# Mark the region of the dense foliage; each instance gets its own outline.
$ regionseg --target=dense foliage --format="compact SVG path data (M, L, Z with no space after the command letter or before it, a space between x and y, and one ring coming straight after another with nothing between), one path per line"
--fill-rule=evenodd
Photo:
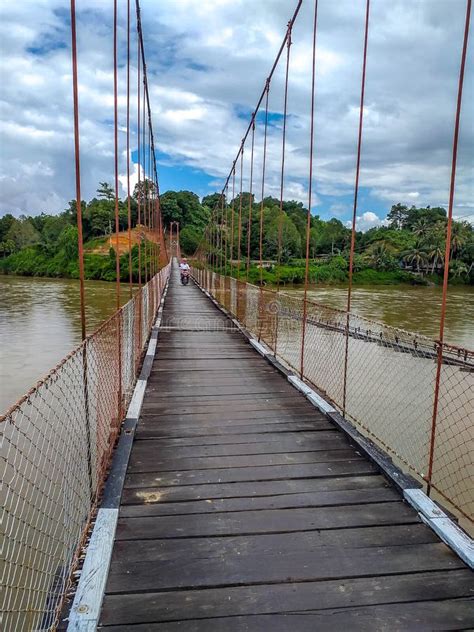
M302 203L291 201L283 202L281 214L279 200L269 197L257 204L246 192L227 205L218 207L214 228L204 248L208 260L222 265L221 243L238 243L238 215L241 214L241 243L240 254L235 245L231 257L234 262L233 273L237 274L236 261L247 262L249 218L251 214L249 278L257 283L260 278L260 271L255 264L259 257L260 212L263 207L263 258L265 267L262 277L264 282L298 283L304 281L305 267L303 259L305 255L307 212ZM447 214L444 208L416 208L398 204L393 206L388 214L386 224L356 234L354 265L355 281L361 283L438 283L443 276L446 239ZM311 216L309 250L311 259L310 280L315 283L345 282L348 276L351 231L338 219L322 220L317 216ZM460 283L474 283L474 230L469 222L453 221L449 272L452 281ZM278 254L279 235L281 235L281 248ZM281 264L278 270L276 264L279 258Z
M264 283L298 283L304 281L307 212L302 203L294 201L284 201L281 209L279 200L268 196L260 203L246 192L223 204L218 192L200 199L190 191L168 191L160 196L163 224L166 228L172 220L180 223L181 250L191 256L200 246L209 262L223 262L226 257L211 244L234 243L233 255L228 251L227 273L231 269L230 260L234 261L233 273L238 274L235 263L240 259L242 263L241 274L247 259L249 220L251 214L249 280L259 282L261 275ZM356 235L356 252L354 262L355 281L362 283L439 282L444 269L446 218L446 210L442 208L418 208L395 204L389 211L386 224ZM41 214L16 218L9 214L0 217L0 272L25 275L78 277L78 256L76 218L76 205L73 200L60 215ZM115 194L107 183L100 183L95 197L87 203L82 201L86 277L93 279L115 280L115 252L107 247L109 235L115 230ZM313 215L310 230L310 280L315 283L342 283L347 280L350 229L336 218L325 221ZM474 228L467 222L453 221L450 274L452 280L461 283L474 283ZM130 200L132 227L138 227L138 204L153 187L151 182L140 182ZM128 200L119 200L119 230L127 229ZM257 264L259 257L260 215L261 209L263 224L262 254L266 265L262 274ZM131 252L134 278L138 277L138 248L135 244ZM128 279L128 253L121 256L121 277ZM215 237L217 232L219 238L208 242L205 236L211 217ZM239 213L241 218L241 249L237 252Z

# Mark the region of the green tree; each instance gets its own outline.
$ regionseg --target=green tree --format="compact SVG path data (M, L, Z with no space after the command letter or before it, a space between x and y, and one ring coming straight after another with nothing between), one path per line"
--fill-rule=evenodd
M1 217L0 218L0 241L4 241L9 230L13 222L16 221L13 215L8 213Z
M415 265L417 272L421 272L421 268L426 267L428 261L428 257L427 253L423 250L421 250L419 246L415 246L413 249L405 253L403 260L410 265Z
M6 241L12 241L15 245L15 250L19 250L27 246L39 243L41 239L40 233L36 230L30 220L24 216L20 216L20 218L15 220L11 223L10 227L5 236Z
M282 262L286 262L292 257L299 256L301 249L301 238L296 228L291 220L285 214L280 218L274 219L268 228L264 236L266 257L274 258L278 258L279 235L281 231L281 244L280 257Z
M115 200L115 192L113 188L106 182L100 182L97 191L98 197L106 200L111 201Z
M182 252L190 256L194 254L198 247L200 243L201 239L201 234L196 231L196 229L190 226L185 226L180 232L180 244Z
M201 204L211 210L211 211L222 204L221 193L216 192L209 195L203 197ZM224 205L227 203L224 199Z
M398 268L397 261L394 255L395 253L395 248L390 244L383 241L371 243L366 252L366 261L377 270L386 271L394 270Z
M405 227L405 225L408 215L408 207L399 203L392 206L391 209L387 215L387 219L389 223L390 228L400 230Z
M455 259L450 262L449 269L449 274L454 278L460 278L464 276L468 276L470 271L468 267L464 262Z
M74 226L67 226L62 232L59 238L59 243L58 241L59 248L64 252L65 258L69 261L73 261L77 260L78 256L78 229Z

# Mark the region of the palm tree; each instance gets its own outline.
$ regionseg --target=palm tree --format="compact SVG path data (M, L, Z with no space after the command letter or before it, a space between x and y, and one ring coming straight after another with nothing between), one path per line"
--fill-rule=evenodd
M425 251L421 250L419 246L415 246L414 248L409 251L407 251L403 257L403 260L407 263L411 265L416 265L417 272L421 272L420 268L426 266L428 259L427 253Z
M421 217L423 218L418 219L413 226L412 232L417 236L419 240L424 240L429 233L432 227L430 223L427 218Z
M437 266L438 262L444 263L444 257L445 251L443 242L434 242L427 252L428 257L433 261L431 273L433 274Z
M380 240L372 243L367 249L365 259L377 269L384 270L392 267L394 260L394 254L396 250L392 244L384 240Z
M433 274L439 262L444 263L445 247L445 224L442 222L437 222L431 229L427 237L426 244L428 249L427 252L429 258L433 261L431 273Z
M470 270L465 263L459 260L452 260L449 266L449 271L453 278L458 278L464 275L468 276Z
M461 250L468 243L471 233L472 229L471 225L467 222L452 222L451 245L451 252L453 256Z

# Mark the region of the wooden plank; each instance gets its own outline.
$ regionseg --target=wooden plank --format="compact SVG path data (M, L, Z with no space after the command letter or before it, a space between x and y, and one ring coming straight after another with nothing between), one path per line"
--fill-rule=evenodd
M273 394L263 386L258 384L250 388L256 392L241 392L234 395L226 392L216 392L216 386L197 386L191 385L168 391L163 391L154 387L148 390L145 410L154 411L158 414L165 414L170 411L179 410L178 406L187 408L191 406L198 412L204 407L203 412L225 406L227 410L255 410L268 408L275 409L293 407L299 409L304 405L304 401L283 390L277 391ZM310 415L311 410L306 409ZM231 387L225 387L226 390Z
M436 543L440 541L433 532L419 521L413 524L347 528L300 532L296 538L294 533L250 535L221 537L220 536L179 539L120 540L115 543L113 563L125 567L128 562L181 560L184 564L190 558L212 558L221 559L228 555L243 554L252 555L276 553L281 554L302 553L327 548L345 550L360 548Z
M169 401L165 404L161 403L155 403L151 397L147 397L142 406L142 412L147 413L154 412L160 415L179 415L194 414L192 415L225 412L227 417L233 414L252 413L262 411L264 412L275 411L279 414L287 413L297 420L299 413L304 414L314 415L314 412L301 397L291 398L273 398L267 394L267 398L241 401L238 401L232 404L223 397L214 398L210 397L208 402L196 404L188 404L186 399L179 398L174 401Z
M401 608L399 604L387 604L363 607L349 607L338 610L321 610L301 613L242 616L169 622L161 623L154 627L129 628L139 630L158 630L162 632L184 631L189 632L247 632L261 632L266 629L275 632L313 632L317 630L342 630L350 628L354 632L371 632L409 630L458 630L471 629L474 618L474 600L470 598L435 601L427 601L412 603L405 603ZM124 631L128 628L120 627L110 627L110 630Z
M275 434L271 436L273 440L264 440L261 435L252 435L254 440L250 442L233 441L222 444L193 445L185 446L174 443L166 443L167 439L152 439L137 443L134 449L134 456L140 460L154 455L161 460L206 457L246 456L270 454L302 452L348 448L349 444L341 434L328 431L323 431L311 439L307 436L301 438L292 434L288 436Z
M190 447L219 446L246 446L257 449L259 444L263 443L270 444L276 443L282 446L289 445L292 441L296 446L305 441L314 442L320 438L323 440L333 437L342 437L335 428L331 428L327 430L317 430L293 432L289 431L283 432L267 432L263 433L251 432L244 434L212 435L199 436L195 437L180 437L178 438L168 437L144 439L143 437L139 440L151 440L157 442L157 450L172 448Z
M147 390L147 403L169 407L171 398L187 405L191 402L203 405L215 405L222 401L231 406L263 400L267 402L296 402L303 403L302 399L291 392L279 387L272 389L270 384L260 383L254 380L252 385L249 383L239 386L234 392L232 384L223 385L207 383L195 383L190 381L179 385L171 384L167 387L150 384Z
M179 471L167 472L128 473L125 482L125 487L147 487L158 484L162 486L207 484L214 483L228 483L244 481L266 481L297 478L305 478L364 475L378 472L374 465L362 459L349 461L309 464L287 465L280 465L227 469L218 469L184 472Z
M139 505L130 505L122 507L120 514L123 518L132 517L178 515L202 514L256 510L266 510L292 508L308 508L343 505L362 504L399 501L399 495L395 490L383 487L378 489L364 490L348 490L325 492L312 492L267 496L246 497L227 499L207 499L183 502L162 502L160 491L144 492L137 496L143 502Z
M400 501L376 504L328 507L322 511L318 508L280 509L269 511L248 511L203 515L199 514L184 521L179 517L172 516L133 518L119 518L116 536L117 539L175 538L220 535L235 535L269 533L299 532L304 530L395 524L406 524L420 521L415 512Z
M149 442L141 442L134 451L130 459L128 469L128 473L147 472L166 472L178 470L182 472L229 468L244 468L291 464L310 464L343 461L361 459L352 448L347 448L343 445L336 449L322 450L307 452L287 452L272 454L267 453L263 454L223 456L213 457L178 457L180 456L160 458Z
M247 358L243 360L234 359L224 360L220 359L208 360L196 360L192 359L182 360L173 360L173 371L190 371L194 370L197 371L218 370L223 369L227 370L244 369L248 366L253 366L258 367L263 360L257 356L254 358ZM169 370L168 362L160 362L157 355L158 359L154 364L151 374Z
M274 614L285 612L303 612L314 609L316 603L322 611L332 612L336 608L352 607L356 602L360 607L381 604L396 604L399 611L404 610L406 604L427 600L444 600L457 597L469 597L472 593L472 578L468 570L456 570L448 572L432 572L415 575L406 574L358 579L345 579L343 583L336 581L315 582L207 589L201 589L171 593L141 593L129 595L106 595L101 620L103 624L139 625L128 629L143 632L157 628L145 626L147 621L152 625L157 622L180 620L187 623L193 619L202 619L211 615L215 617L247 615ZM327 629L317 625L313 630L335 630L329 623ZM387 629L387 621L380 629ZM228 630L225 624L222 630ZM403 629L413 629L408 626Z
M243 424L233 420L222 425L207 426L183 424L179 425L169 422L155 423L153 419L142 418L137 429L137 439L144 439L148 437L184 438L199 437L227 437L237 432L242 437L249 434L262 434L269 433L273 434L278 430L282 435L286 432L309 432L328 431L335 428L325 421L314 420L313 416L302 418L298 422L268 418L261 420L258 424Z
M371 489L388 485L384 478L376 474L365 476L347 476L343 477L286 479L269 481L226 483L162 487L157 484L151 487L127 488L123 490L122 505L141 503L146 494L153 493L160 495L160 502L174 502L207 499L219 499L247 497L260 497L280 495L287 495L311 492L327 492L357 489L355 490Z
M177 408L175 412L168 412L160 411L160 415L161 419L157 419L158 415L149 409L142 409L142 418L153 418L155 425L168 422L175 426L179 424L185 425L198 425L202 427L216 425L227 425L231 424L240 425L250 424L256 426L260 423L276 423L276 421L295 422L313 419L328 428L332 427L330 423L319 416L315 413L307 412L304 408L301 411L265 408L246 411L238 410L226 410L222 405L220 409L211 411L204 408L199 412L193 412L193 409L186 409L188 412L178 412ZM194 411L198 408L194 407Z
M131 583L135 591L152 592L165 590L202 588L206 586L213 588L226 585L269 584L286 582L317 581L402 573L437 571L447 571L464 567L462 561L443 544L434 543L409 546L355 548L345 551L336 550L328 547L306 552L293 552L282 554L277 550L268 554L255 553L248 555L245 551L227 555L223 558L190 557L183 565L183 560L160 561L160 573L155 562L144 561L135 563L128 561L126 565L116 563L111 566L107 586L107 594L129 592Z

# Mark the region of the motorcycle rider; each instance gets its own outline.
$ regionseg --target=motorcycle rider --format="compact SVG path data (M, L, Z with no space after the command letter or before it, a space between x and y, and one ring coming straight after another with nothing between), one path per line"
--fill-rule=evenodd
M181 280L182 280L183 275L189 275L190 267L188 263L186 258L183 258L180 263L179 265Z

